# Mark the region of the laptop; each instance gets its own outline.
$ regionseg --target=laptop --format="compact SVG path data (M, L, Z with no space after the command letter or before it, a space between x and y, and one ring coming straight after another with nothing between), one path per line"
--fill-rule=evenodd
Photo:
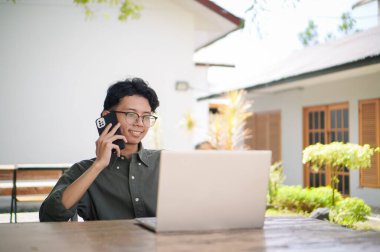
M269 173L271 158L271 151L245 151L195 150L193 151L162 151L161 156L158 189L157 210L155 218L137 218L136 220L147 228L156 232L177 231L206 231L226 229L263 228L266 207Z

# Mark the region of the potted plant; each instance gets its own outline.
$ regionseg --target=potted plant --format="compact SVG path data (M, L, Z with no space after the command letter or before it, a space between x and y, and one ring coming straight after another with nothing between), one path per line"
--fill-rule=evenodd
M247 118L251 116L252 112L248 111L252 108L252 103L245 98L246 92L247 91L241 90L227 92L225 96L226 104L220 107L219 112L211 116L210 121L210 139L213 145L217 149L231 150L238 149L245 149L244 140L250 137L249 134L251 133L245 127Z

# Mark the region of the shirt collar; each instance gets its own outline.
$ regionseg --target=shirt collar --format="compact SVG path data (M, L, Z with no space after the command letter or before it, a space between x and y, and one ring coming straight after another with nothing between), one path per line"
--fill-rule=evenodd
M138 150L137 154L140 160L147 166L149 166L148 163L148 154L146 150L144 148L141 142L138 145Z

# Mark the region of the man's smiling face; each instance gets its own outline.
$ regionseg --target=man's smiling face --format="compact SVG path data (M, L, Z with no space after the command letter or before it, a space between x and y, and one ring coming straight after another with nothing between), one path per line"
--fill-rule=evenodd
M143 124L141 116L148 115L152 114L151 108L147 99L141 96L137 95L131 96L126 96L122 98L118 104L113 110L117 111L128 112L134 112L141 117L133 123L128 123L126 119L126 114L121 113L117 113L117 118L121 125L120 128L121 133L125 136L127 140L127 144L136 145L144 138L148 131L149 127Z

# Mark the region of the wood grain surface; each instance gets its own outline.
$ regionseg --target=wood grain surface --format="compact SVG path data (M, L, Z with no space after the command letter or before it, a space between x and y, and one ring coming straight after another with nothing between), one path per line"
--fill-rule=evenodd
M263 229L250 229L215 231L210 232L164 233L156 234L142 227L133 220L124 220L80 222L0 224L0 251L51 251L55 252L64 251L343 251L347 252L360 251L380 251L380 232L368 232L352 230L323 221L299 217L267 217Z

